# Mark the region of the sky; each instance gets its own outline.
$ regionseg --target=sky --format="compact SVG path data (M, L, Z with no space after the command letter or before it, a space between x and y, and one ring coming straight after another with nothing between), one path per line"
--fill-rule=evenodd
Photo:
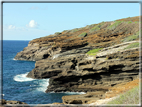
M95 24L99 23L103 21L112 21L123 18L138 16L140 16L140 4L138 3L3 3L3 40L32 40L36 38L47 36L56 32L61 32L64 30L70 30L76 28L84 27L87 25Z

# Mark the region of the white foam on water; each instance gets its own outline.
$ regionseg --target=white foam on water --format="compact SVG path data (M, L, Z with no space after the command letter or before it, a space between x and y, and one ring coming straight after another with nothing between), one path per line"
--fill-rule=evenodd
M33 82L37 84L38 85L30 85L30 87L33 86L37 86L36 91L40 91L45 93L46 89L47 91L47 87L49 84L49 79L41 79L39 80L26 77L29 72L26 72L28 73L16 75L14 78L15 81L19 82L23 82L37 80ZM85 92L56 92L56 93L65 93L73 95L71 94L85 94ZM55 93L54 91L50 93Z
M71 94L87 94L84 92L66 92L64 93Z
M45 93L46 90L48 85L49 85L49 79L42 79L37 82L39 82L39 86L38 84L39 87L35 90L40 91L41 91Z
M14 78L14 80L20 82L31 81L36 80L31 78L26 77L29 72L26 72L28 73L16 75Z
M75 94L87 94L84 92L56 92L53 91L49 93L63 93L72 94L70 95Z

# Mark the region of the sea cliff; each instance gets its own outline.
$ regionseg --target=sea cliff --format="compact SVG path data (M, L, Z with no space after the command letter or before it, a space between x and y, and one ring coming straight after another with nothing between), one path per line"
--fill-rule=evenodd
M139 16L135 17L131 17L109 22L103 22L96 24L88 25L84 27L80 28L76 28L71 30L65 30L61 32L56 32L55 34L35 39L29 42L28 46L23 49L23 51L19 52L15 57L15 59L20 60L25 60L36 61L35 67L27 76L27 77L39 79L50 78L49 82L49 86L47 88L46 92L67 92L65 91L72 92L85 92L88 94L82 95L77 95L73 97L69 97L63 96L63 104L88 104L92 99L98 100L104 98L104 93L110 88L116 85L132 81L138 78L139 72L139 31L140 33L139 24Z

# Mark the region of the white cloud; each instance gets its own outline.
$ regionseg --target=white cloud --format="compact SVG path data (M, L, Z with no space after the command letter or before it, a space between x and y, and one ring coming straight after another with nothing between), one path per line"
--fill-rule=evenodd
M8 29L15 29L16 27L12 25L10 25L9 24Z
M32 20L29 22L30 23L25 26L32 28L36 28L38 25L38 23L33 20Z

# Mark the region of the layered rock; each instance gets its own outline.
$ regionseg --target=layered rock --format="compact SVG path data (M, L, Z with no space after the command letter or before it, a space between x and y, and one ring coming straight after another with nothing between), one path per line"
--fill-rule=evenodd
M64 104L90 104L92 100L93 101L96 101L100 99L104 99L105 98L104 94L106 94L102 91L97 91L95 92L89 92L85 94L81 95L77 95L67 96L63 96L62 99Z
M52 91L56 92L67 91L83 91L87 92L90 91L103 90L105 91L110 87L123 82L127 82L137 78L139 70L139 48L134 48L126 50L124 50L125 47L132 43L136 42L138 41L134 41L123 44L125 43L123 43L109 48L110 47L102 49L96 56L89 56L85 54L78 54L62 56L52 59L53 58L48 59L44 59L39 61L36 61L35 68L26 76L39 79L46 78L50 78L49 84L48 88L46 92L50 92ZM103 54L103 53L107 53L108 54Z
M87 94L83 96L81 95L77 95L71 99L77 99L69 101L70 97L63 97L63 103L70 104L74 103L81 104L88 103L91 98L102 99L104 94L109 88L119 84L134 80L134 79L138 78L139 70L139 53L140 51L138 47L127 49L127 47L131 44L140 42L138 40L139 23L135 23L139 21L139 17L134 17L132 18L124 19L124 21L120 20L113 22L104 22L88 26L82 28L64 31L63 32L32 40L24 50L18 53L15 57L15 59L22 60L36 60L35 67L27 76L28 77L39 79L50 78L49 82L49 86L47 88L46 92L66 92L64 91L72 92L70 91L77 92L87 92ZM97 49L99 48L103 48L97 53L93 56L86 54L89 51L93 49ZM135 39L128 37L135 35ZM129 40L127 43L127 37ZM97 94L100 97L96 97ZM100 93L96 92L102 92Z
M131 18L123 19L119 20L110 22L101 22L103 23L89 25L85 27L73 29L71 30L66 30L62 32L53 34L48 36L35 39L29 42L28 46L22 51L18 53L15 57L15 59L20 60L28 60L35 61L52 57L57 54L58 54L69 51L68 52L68 54L77 53L81 53L79 54L85 53L90 50L82 48L88 46L88 49L93 48L104 48L116 44L120 43L123 38L134 34L139 31L139 17L135 17ZM80 36L81 34L85 34L84 33L88 36Z
M92 60L88 59L82 60L76 64L76 69L72 70L71 69L69 70L66 69L65 71L61 73L56 76L51 77L50 79L48 88L46 92L50 92L53 91L57 92L64 91L83 91L87 92L90 91L103 90L107 90L107 88L123 82L126 82L131 81L136 78L137 78L139 71L139 62L138 49L134 49L130 51L133 53L133 57L132 55L130 60L126 58L130 57L128 53L130 50L124 52L124 51L121 52L122 58L120 59L109 59L97 58Z
M83 59L85 56L85 54L73 54L75 55L70 55L62 57L51 59L45 59L38 61L36 61L35 68L26 76L29 77L41 79L44 78L49 78L55 76L56 76L61 73L73 72L72 71L74 70L75 72L76 67L76 63Z
M0 107L8 107L6 106L19 107L19 106L22 107L30 107L28 104L20 101L15 101L11 100L7 101L7 100L2 99L1 98L0 103L2 106Z

